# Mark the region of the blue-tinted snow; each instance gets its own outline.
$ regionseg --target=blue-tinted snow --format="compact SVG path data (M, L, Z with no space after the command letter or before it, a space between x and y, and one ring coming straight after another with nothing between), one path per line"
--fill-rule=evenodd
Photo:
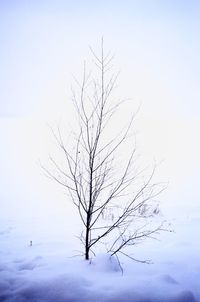
M38 237L31 247L27 232L26 226L14 226L14 222L9 226L1 227L0 244L0 302L11 302L91 302L95 301L100 302L183 302L195 302L200 301L200 291L199 287L200 273L200 266L198 241L185 236L188 227L180 224L177 227L177 233L164 235L161 241L145 244L134 249L134 253L144 259L145 256L152 258L153 264L150 265L138 263L124 258L120 260L124 270L123 276L116 260L112 259L108 256L101 254L89 264L79 257L69 258L69 252L71 241L53 237L50 238ZM191 231L196 226L190 221Z

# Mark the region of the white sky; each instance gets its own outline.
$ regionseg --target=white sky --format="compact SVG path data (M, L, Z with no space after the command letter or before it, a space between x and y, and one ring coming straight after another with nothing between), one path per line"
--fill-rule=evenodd
M70 88L73 81L72 74L80 76L84 59L90 60L89 44L97 51L103 34L106 48L115 54L115 67L121 71L119 82L119 96L132 99L127 105L133 112L141 102L142 106L136 122L136 129L138 133L138 145L146 161L165 160L160 168L160 179L169 180L169 188L161 199L165 200L165 211L177 214L181 211L186 215L196 215L200 210L199 200L200 196L198 184L200 165L199 157L200 151L199 135L200 123L200 87L200 56L200 1L155 1L81 1L8 1L0 0L0 131L1 146L0 171L1 183L0 196L1 209L15 214L15 209L25 213L34 209L43 200L43 209L48 212L47 205L54 212L54 199L63 199L61 190L44 179L37 164L38 157L43 159L48 155L52 148L47 125L58 121L66 115L69 120L70 110ZM58 212L63 214L63 206L57 203Z

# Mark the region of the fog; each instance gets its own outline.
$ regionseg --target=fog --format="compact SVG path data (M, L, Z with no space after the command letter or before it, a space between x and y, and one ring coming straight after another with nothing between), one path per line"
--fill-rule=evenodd
M67 130L73 127L71 93L71 87L74 83L73 75L81 79L84 60L91 62L90 45L98 53L102 35L106 49L114 54L114 69L120 71L117 92L120 98L127 98L127 111L123 112L122 119L127 120L126 112L135 111L140 107L135 123L137 145L145 165L152 164L155 160L160 164L157 172L159 180L169 182L168 188L160 198L162 203L161 208L163 213L169 220L180 219L187 221L187 217L198 216L200 212L199 199L198 177L200 165L199 157L200 145L198 139L200 122L199 117L199 69L200 65L199 54L199 5L197 1L190 2L170 1L166 3L155 1L150 5L148 1L126 1L122 3L106 2L97 3L76 1L72 3L68 1L59 1L55 3L47 1L36 1L29 3L25 1L1 1L0 6L0 110L1 168L0 172L1 182L1 213L2 219L6 217L23 217L27 219L40 216L50 225L52 216L56 215L64 220L70 203L63 189L54 184L43 175L39 162L46 162L52 152L59 156L48 126L59 123L67 125Z

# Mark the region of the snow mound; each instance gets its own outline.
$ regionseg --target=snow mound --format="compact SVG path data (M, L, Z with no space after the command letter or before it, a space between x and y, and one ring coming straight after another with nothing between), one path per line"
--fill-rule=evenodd
M177 295L173 297L169 300L166 301L168 302L198 302L194 297L193 293L190 291L183 291L177 294Z
M118 272L122 269L120 269L120 264L116 257L111 255L108 253L99 253L91 262L91 264L94 265L96 270L102 272Z

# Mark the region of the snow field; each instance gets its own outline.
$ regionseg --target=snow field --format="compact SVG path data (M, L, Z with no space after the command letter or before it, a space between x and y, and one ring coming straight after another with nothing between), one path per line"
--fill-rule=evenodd
M121 264L123 267L123 275L115 258L111 258L108 254L100 254L89 263L85 261L80 257L68 257L72 252L72 245L74 243L63 238L49 237L42 236L33 241L32 246L30 246L30 241L24 227L15 226L13 222L12 225L7 227L1 227L0 238L0 302L36 302L91 302L93 301L102 302L200 302L200 291L199 286L200 274L199 249L198 242L193 240L189 241L189 237L184 238L183 234L186 234L186 226L180 224L177 228L177 234L167 235L159 242L148 243L135 248L135 252L142 260L145 256L152 257L153 264L143 264L132 261L126 258L121 258ZM190 227L195 227L196 223L194 220ZM73 252L75 256L77 252ZM178 235L180 240L177 240Z

